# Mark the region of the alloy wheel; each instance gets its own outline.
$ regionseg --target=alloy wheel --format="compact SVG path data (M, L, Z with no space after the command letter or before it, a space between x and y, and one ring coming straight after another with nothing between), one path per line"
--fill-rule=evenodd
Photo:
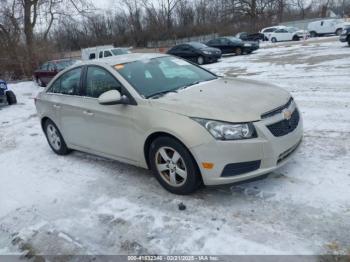
M168 147L161 147L156 153L155 161L157 169L161 177L165 182L171 186L176 187L180 187L186 183L187 177L187 170L184 159L181 156L175 149Z
M203 65L204 63L204 58L201 56L199 56L197 60L197 61L199 65Z
M50 144L55 150L59 151L61 149L62 143L61 139L56 128L56 127L51 124L50 123L47 127L47 136Z

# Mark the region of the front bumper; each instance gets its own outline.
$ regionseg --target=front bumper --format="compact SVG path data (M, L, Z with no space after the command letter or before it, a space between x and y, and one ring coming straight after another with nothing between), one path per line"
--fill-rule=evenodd
M303 122L301 116L298 125L294 131L282 137L275 137L266 126L277 122L276 117L253 123L258 133L258 138L246 140L230 141L220 141L214 140L209 143L192 148L191 151L198 163L202 175L203 181L205 185L216 185L229 184L252 179L269 173L284 165L296 151L302 141L303 133ZM226 169L234 164L246 172L242 173L232 172L232 175L228 174ZM205 162L209 162L215 164L211 170L205 169L201 164Z
M255 51L259 49L259 45L254 45L250 46L244 46L243 48L245 52L251 52Z

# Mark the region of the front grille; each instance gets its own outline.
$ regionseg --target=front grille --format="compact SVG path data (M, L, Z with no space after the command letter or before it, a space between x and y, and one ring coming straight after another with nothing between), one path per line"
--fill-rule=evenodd
M257 161L245 162L230 164L226 165L221 175L223 177L228 177L240 175L254 171L260 168L261 162L260 160Z
M290 99L286 104L272 110L263 114L262 116L261 114L261 118L264 119L271 117L275 115L283 112L283 110L289 108L294 101L293 98L290 98Z
M294 131L297 127L299 123L300 119L300 115L297 109L296 108L289 120L283 120L279 122L266 126L275 137L279 137L284 136Z

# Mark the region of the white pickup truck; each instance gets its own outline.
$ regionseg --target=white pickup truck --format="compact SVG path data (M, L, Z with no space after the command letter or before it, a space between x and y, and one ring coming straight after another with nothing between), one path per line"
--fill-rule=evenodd
M106 57L122 55L131 53L129 49L127 48L123 48L115 47L112 45L107 45L103 46L100 46L82 49L81 52L82 56L82 60L88 60L101 59Z
M326 19L328 20L324 20L312 22L308 24L308 30L310 33L311 37L315 37L330 34L341 35L344 25L344 20L340 19Z

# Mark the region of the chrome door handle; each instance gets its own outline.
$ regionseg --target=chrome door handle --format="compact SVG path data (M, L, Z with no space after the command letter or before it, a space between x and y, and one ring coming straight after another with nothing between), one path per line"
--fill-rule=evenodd
M93 115L95 114L90 111L87 110L83 111L84 114L90 116L95 116Z
M62 107L59 105L55 104L52 106L56 109L60 109Z

